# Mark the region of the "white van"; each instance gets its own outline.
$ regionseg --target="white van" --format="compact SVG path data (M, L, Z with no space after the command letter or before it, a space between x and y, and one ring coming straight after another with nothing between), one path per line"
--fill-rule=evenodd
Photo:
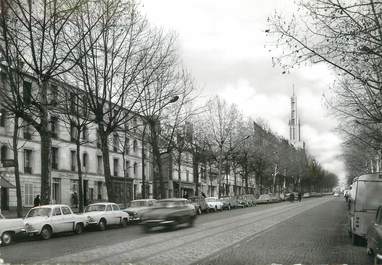
M351 188L349 202L348 229L349 234L352 239L352 244L357 245L362 239L366 239L366 236L368 228L375 216L377 210L380 205L382 205L382 172L379 173L363 175L354 179Z

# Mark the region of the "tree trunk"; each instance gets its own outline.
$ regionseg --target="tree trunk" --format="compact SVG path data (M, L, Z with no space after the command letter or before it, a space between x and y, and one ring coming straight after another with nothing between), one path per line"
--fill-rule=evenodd
M18 136L19 126L18 124L19 120L18 116L15 116L14 121L13 143L13 151L15 167L15 177L16 187L17 207L17 215L18 219L23 217L22 200L21 190L20 177L19 167L18 154Z
M104 128L101 124L99 127L99 135L101 139L101 145L103 161L104 174L106 187L107 189L108 200L111 202L116 202L116 197L113 191L113 183L111 178L110 163L109 154L109 150L108 135L104 132Z
M42 108L40 115L40 128L39 132L41 140L41 204L49 204L51 199L51 144L52 146L51 134L49 126L48 103L47 96L48 82L43 80L42 84L40 81L40 100Z
M145 123L142 135L142 140L141 138L142 146L141 158L142 166L142 199L145 199L149 197L145 195L147 191L146 184L145 165L145 142L144 142L146 130L146 125Z
M193 172L195 187L195 194L193 195L198 196L199 194L199 173L198 162L194 157L193 159Z
M76 142L76 148L77 156L76 154L77 162L78 173L79 185L79 193L78 195L79 199L79 203L78 208L79 206L79 212L82 213L83 211L84 204L83 191L83 186L82 167L80 149L80 138L79 134L80 131L78 130Z
M181 152L178 152L177 162L178 170L178 180L179 184L178 189L178 195L180 199L182 197L181 190Z
M234 194L236 197L237 193L237 179L236 172L235 168L233 168L234 180Z
M151 121L150 124L151 137L151 141L153 152L153 157L154 167L156 166L157 175L155 175L155 169L153 178L154 182L154 197L157 199L164 199L167 197L164 182L162 169L162 165L160 155L159 144L158 133L157 133L155 121Z
M222 147L220 146L219 158L218 165L218 197L220 200L221 194L221 181L222 165Z

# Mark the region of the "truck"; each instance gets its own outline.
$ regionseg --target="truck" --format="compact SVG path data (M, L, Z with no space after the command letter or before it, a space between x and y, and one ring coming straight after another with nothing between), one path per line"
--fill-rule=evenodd
M374 219L378 208L382 203L382 172L380 173L367 174L354 178L351 188L348 204L348 228L349 236L351 237L353 245L357 245L366 240L368 228Z

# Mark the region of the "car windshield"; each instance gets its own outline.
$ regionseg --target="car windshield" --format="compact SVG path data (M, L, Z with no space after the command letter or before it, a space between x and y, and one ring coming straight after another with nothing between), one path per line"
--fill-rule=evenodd
M356 201L356 210L376 210L382 203L382 196L380 196L380 192L382 189L382 182L380 181L359 181L358 185L358 189L356 195L357 196Z
M214 202L217 200L214 198L206 198L206 201L209 202Z
M184 201L159 201L157 204L158 207L162 207L169 208L173 207L180 206L184 205Z
M106 205L100 204L96 204L98 205L90 205L86 207L85 212L103 211L105 211L105 209Z
M26 217L30 217L43 216L49 217L51 213L52 209L50 208L32 208L28 213Z
M148 206L148 201L132 201L129 203L129 207L141 207Z

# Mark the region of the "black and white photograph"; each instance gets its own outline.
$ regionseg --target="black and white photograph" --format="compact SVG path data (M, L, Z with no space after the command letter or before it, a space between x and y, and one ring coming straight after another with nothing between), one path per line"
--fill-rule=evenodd
M14 0L0 0L0 265L32 264L219 265L382 265L382 1L373 0Z

